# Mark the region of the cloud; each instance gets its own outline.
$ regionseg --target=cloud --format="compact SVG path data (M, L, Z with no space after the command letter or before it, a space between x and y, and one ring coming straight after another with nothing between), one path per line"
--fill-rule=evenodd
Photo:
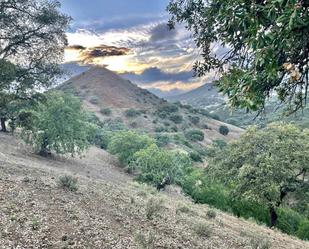
M160 41L169 40L176 37L177 33L177 31L176 29L170 30L168 27L166 22L162 22L164 23L160 23L152 29L150 33L151 33L150 40L151 42L155 42Z
M148 84L160 81L170 82L183 81L181 82L189 81L193 76L193 72L191 71L184 71L176 73L172 73L166 72L156 67L152 67L144 70L142 73L138 74L133 72L129 73L123 73L122 76L132 81L142 85L144 84Z
M97 62L106 57L115 56L120 56L128 54L131 51L127 48L123 47L109 46L105 45L101 45L94 47L87 47L80 45L71 45L66 48L66 55L70 54L71 58L66 60L69 61L73 61L82 62L85 64L97 64Z

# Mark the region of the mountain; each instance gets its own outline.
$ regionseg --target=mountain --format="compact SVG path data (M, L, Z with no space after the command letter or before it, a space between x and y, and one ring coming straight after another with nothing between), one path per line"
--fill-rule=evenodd
M78 95L82 96L91 103L95 103L99 105L120 108L145 108L160 104L161 101L156 95L152 94L146 90L140 88L128 80L125 80L115 73L103 67L91 67L90 69L66 81L60 88L64 90L69 89L73 90Z
M146 90L140 88L128 80L126 80L114 72L102 67L93 67L88 70L66 81L57 88L60 90L71 93L79 97L87 110L96 114L102 123L110 122L122 125L130 129L134 129L153 134L169 136L172 144L181 147L181 146L190 151L190 143L186 143L186 139L184 135L189 129L198 129L204 132L205 139L201 142L195 143L198 147L211 144L213 141L218 139L228 141L239 137L243 130L235 126L226 124L214 119L197 109L182 105L169 103ZM220 134L219 130L222 125L228 126L230 131L227 136Z
M217 90L214 84L215 83L207 83L203 85L202 86L183 94L167 97L165 98L171 102L175 102L179 101L185 104L189 104L197 107L202 108L213 106L217 106L222 104L226 102L224 98Z

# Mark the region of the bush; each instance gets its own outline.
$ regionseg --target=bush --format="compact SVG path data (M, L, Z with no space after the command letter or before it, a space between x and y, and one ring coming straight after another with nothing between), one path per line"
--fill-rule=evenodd
M200 117L196 116L189 116L189 118L190 122L194 124L195 125L199 124L200 120Z
M111 115L112 112L110 108L103 108L100 110L101 114L108 116Z
M185 137L188 139L192 141L203 141L204 139L204 133L200 130L194 129L192 129L185 132Z
M135 153L132 161L129 167L133 170L137 170L139 174L137 178L140 181L152 184L158 188L162 183L162 182L166 181L165 185L175 183L181 182L185 174L187 169L191 167L191 160L186 154L182 153L170 152L159 148L154 144L144 149L139 151Z
M203 160L201 156L198 152L193 151L191 152L190 153L190 158L195 162L203 162Z
M156 215L161 211L163 207L162 204L162 200L160 199L151 198L147 203L146 208L146 216L149 220L153 219L155 215Z
M155 139L156 139L156 143L159 147L163 147L169 144L170 140L169 136L160 134L156 134Z
M67 190L74 192L78 190L77 183L77 178L75 178L69 175L63 175L65 176L60 176L59 179L59 186Z
M216 211L212 210L208 210L206 214L209 219L213 219L216 218L216 214L217 216Z
M108 146L108 150L113 154L117 155L119 159L122 163L127 164L132 160L134 154L138 151L146 148L151 145L155 143L155 140L145 135L140 135L134 132L130 131L120 131L118 132L112 136L111 140Z
M303 221L299 226L297 233L296 233L298 237L304 240L309 240L309 221L307 220L305 221Z
M161 126L155 128L155 132L158 132L156 133L167 131L167 129L165 127Z
M151 232L147 234L149 235L145 235L141 233L137 233L134 238L135 241L138 246L138 248L143 249L155 249L156 247L155 243L156 239L155 235Z
M98 129L96 133L92 142L92 144L96 145L97 146L102 149L106 150L113 134L111 131L104 130L102 129Z
M89 101L91 103L95 105L97 105L99 102L99 98L96 96L92 96Z
M198 236L208 238L211 236L212 232L213 229L207 224L202 222L198 222L200 223L195 224L193 228L193 229Z
M278 211L278 219L276 227L280 229L282 231L288 234L292 235L296 235L296 233L300 224L304 219L305 218L295 211L288 209L280 208Z
M136 117L141 114L141 112L132 108L125 111L125 116L129 118L133 118Z
M271 248L271 244L269 240L262 237L253 237L255 238L251 238L250 243L251 248L254 249L267 249Z
M173 104L165 103L161 105L160 105L157 111L160 113L160 112L173 113L178 112L179 109L177 105Z
M225 136L229 134L229 128L227 126L223 125L222 124L219 128L219 130L220 134L221 134Z
M183 119L182 115L177 114L173 114L169 116L169 119L175 123L178 124L182 123Z

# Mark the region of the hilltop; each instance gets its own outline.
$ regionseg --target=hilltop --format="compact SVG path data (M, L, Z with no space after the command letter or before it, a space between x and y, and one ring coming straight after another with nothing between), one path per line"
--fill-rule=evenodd
M117 160L102 150L92 147L83 158L59 157L48 159L34 155L29 147L25 146L21 141L10 135L0 134L0 206L1 210L0 229L0 244L2 249L9 248L124 248L184 248L218 248L222 249L259 248L255 246L267 245L272 249L300 249L309 248L308 242L301 241L252 222L237 218L217 210L215 218L207 218L206 212L211 209L206 205L194 204L175 187L171 187L167 191L158 193L150 187L134 183L131 177L125 173L118 166ZM58 184L58 177L65 174L73 175L78 178L78 192L72 192L62 189ZM155 212L152 219L147 218L150 212ZM208 232L203 235L202 223Z
M211 144L213 141L218 139L228 141L237 137L242 133L242 129L232 125L226 124L214 119L202 110L192 108L191 106L178 104L173 105L146 90L141 88L129 81L124 79L117 74L103 67L94 67L68 80L58 87L60 90L71 93L80 98L88 111L95 113L102 123L120 123L124 125L128 128L138 130L152 134L164 134L169 136L182 135L186 131L190 129L199 129L204 133L205 137L204 141L197 143L202 146ZM219 128L223 125L227 126L230 131L228 135L220 135Z

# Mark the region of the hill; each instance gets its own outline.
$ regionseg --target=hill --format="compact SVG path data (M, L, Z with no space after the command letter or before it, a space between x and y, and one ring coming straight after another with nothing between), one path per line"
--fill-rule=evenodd
M227 103L225 98L218 91L213 83L206 83L206 84L198 88L183 94L165 98L171 102L175 102L179 101L184 104L189 104L196 108L201 108L207 111L213 117L224 122L240 127L245 128L250 125L257 125L261 127L267 126L266 124L277 121L285 121L294 123L303 128L309 128L309 108L307 107L301 111L290 116L285 115L284 105L281 104L277 99L273 98L270 99L266 102L265 109L258 117L256 112L247 112L246 110L236 109L232 109Z
M223 96L219 94L214 84L215 83L207 83L203 85L202 86L183 94L167 97L165 98L171 102L175 102L179 101L183 103L192 105L196 107L203 108L213 106L217 106L223 103L225 103L225 100Z
M228 125L217 120L213 119L202 111L188 106L171 104L146 90L141 88L111 71L102 67L95 67L74 77L60 85L58 89L67 92L72 93L80 98L87 110L96 114L100 121L104 123L122 125L128 128L137 130L155 135L170 136L171 144L183 147L187 147L188 142L184 136L185 132L191 129L199 129L204 133L205 139L197 143L193 142L199 147L211 144L213 141L218 139L228 141L237 137L242 133L242 129L232 125ZM227 135L220 134L219 129L222 125L228 126L230 133ZM184 148L190 150L192 148Z
M231 249L252 248L287 249L302 249L309 248L309 244L252 222L237 218L217 210L215 218L210 219L205 215L210 208L206 205L194 204L174 187L159 193L153 189L133 182L131 177L122 171L114 158L102 150L93 147L83 158L59 157L47 159L32 154L31 149L27 147L16 138L6 134L0 134L0 207L1 211L0 222L0 248L12 248L118 248L122 249L133 248L190 248L194 249L209 248ZM66 174L78 177L78 192L72 192L62 189L58 183L58 177ZM150 211L154 213L153 218L146 218Z

